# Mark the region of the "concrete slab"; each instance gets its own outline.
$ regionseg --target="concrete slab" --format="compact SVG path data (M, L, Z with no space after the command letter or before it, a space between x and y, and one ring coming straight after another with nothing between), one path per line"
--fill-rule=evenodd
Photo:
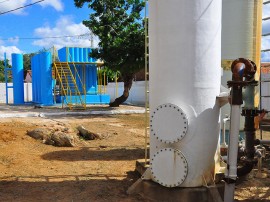
M61 106L39 107L38 108L34 106L30 105L23 105L19 106L13 105L8 105L0 104L0 118L31 117L38 117L61 116L78 116L99 115L103 115L126 114L138 114L145 113L145 111L144 107L133 106L127 105L122 105L119 107L112 108L107 105L88 105L86 109L87 110L70 110L66 108L62 108Z

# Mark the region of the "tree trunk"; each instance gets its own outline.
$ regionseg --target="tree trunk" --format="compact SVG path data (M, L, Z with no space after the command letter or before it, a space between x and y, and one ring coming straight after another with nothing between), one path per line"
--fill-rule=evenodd
M119 107L119 105L123 103L127 100L129 96L129 92L131 88L133 80L133 74L127 74L123 75L124 86L124 90L122 95L119 97L115 99L116 100L112 102L108 105L111 107Z

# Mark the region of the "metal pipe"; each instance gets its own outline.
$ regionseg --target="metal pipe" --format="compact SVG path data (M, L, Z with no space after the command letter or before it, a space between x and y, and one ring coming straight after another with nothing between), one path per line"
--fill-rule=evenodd
M255 146L255 137L256 137L255 133L254 120L254 116L246 116L245 119L245 129L244 127L245 133L245 149L246 155L249 160L253 160L254 159L255 149L254 144Z
M240 105L232 105L231 108L230 132L229 139L228 157L227 168L225 175L227 179L225 184L224 201L225 202L232 202L234 201L234 197L235 183L237 176L237 164L238 144L238 139L240 123L240 111L241 113Z
M256 140L255 141L256 146L257 145L261 144L264 145L265 144L266 145L270 145L270 140L264 140L258 139Z
M228 156L227 167L225 175L225 182L224 202L234 202L234 197L235 185L237 177L237 167L238 147L240 120L240 108L243 103L242 92L242 87L252 85L254 80L254 75L256 72L256 65L251 61L243 58L239 58L233 62L231 66L232 76L232 81L228 82L229 87L232 87L231 96L232 96L231 103L231 110L230 131L228 151ZM251 117L248 121L245 126L246 126L248 130L252 131L252 121L254 124L254 117L252 111L246 111L251 113ZM253 100L248 100L248 103L252 101Z
M220 146L222 147L220 148L226 148L227 147L226 138L225 139L226 133L226 122L230 120L230 117L226 117L225 119L224 117L222 124L223 122L222 127L222 134L221 139L222 141Z

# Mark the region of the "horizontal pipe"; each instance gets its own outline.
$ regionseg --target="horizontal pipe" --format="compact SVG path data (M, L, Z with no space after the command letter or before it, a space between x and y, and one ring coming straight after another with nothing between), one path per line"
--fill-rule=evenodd
M258 144L266 144L266 145L270 144L270 140L261 140L257 139L256 142Z
M266 1L262 3L265 5L270 3L270 1Z

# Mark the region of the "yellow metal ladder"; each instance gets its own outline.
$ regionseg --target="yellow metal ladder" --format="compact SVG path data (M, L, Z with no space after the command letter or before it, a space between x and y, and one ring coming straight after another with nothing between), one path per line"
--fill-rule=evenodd
M64 96L64 99L62 99L62 104L66 104L69 108L69 109L73 109L74 107L78 108L82 108L84 109L86 108L86 104L85 99L82 98L82 93L81 93L77 84L76 77L78 73L76 69L76 66L74 64L74 72L72 72L71 68L68 62L54 62L53 65L56 80L59 85L60 90L59 92L61 96Z
M149 124L149 40L148 29L148 25L147 8L148 0L145 0L145 16L144 20L145 20L144 24L145 32L145 165L146 167L149 162L148 160L149 156L149 139L150 135L149 133L150 129Z

